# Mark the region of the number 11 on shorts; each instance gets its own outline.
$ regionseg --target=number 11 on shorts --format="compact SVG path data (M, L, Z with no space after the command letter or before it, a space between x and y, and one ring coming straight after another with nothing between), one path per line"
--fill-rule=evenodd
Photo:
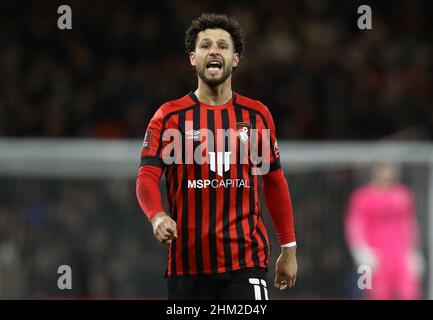
M249 278L249 283L253 285L254 288L255 300L262 300L262 296L261 292L263 291L261 289L263 286L264 298L263 300L269 300L268 295L267 287L266 282L265 280L256 278Z

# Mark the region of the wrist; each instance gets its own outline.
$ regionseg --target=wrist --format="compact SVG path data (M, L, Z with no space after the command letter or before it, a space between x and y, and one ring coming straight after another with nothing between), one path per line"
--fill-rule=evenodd
M281 245L281 248L285 248L296 247L297 245L296 241L292 241L292 242L285 243Z
M163 212L158 212L152 216L152 218L150 220L151 224L155 227L160 223L167 214L166 213L162 211Z
M281 253L287 255L291 256L296 255L296 246L291 246L293 247L281 247Z

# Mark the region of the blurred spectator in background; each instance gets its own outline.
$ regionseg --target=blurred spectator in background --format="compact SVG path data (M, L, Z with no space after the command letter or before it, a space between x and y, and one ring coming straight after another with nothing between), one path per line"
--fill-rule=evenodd
M195 77L183 54L183 31L192 18L203 12L221 12L237 17L245 30L248 54L233 79L240 94L253 95L271 106L280 139L376 139L398 132L396 138L433 139L433 60L432 39L433 1L411 0L385 0L372 2L373 30L360 31L356 26L358 4L352 1L334 0L276 0L250 1L170 0L150 1L76 0L70 3L73 14L73 30L57 29L57 9L60 3L48 0L30 0L24 4L20 1L0 1L0 137L143 138L145 125L164 98L182 95L193 87ZM165 288L159 280L166 252L158 252L158 243L144 231L147 226L137 213L134 179L108 187L106 181L80 183L69 180L21 180L0 176L0 297L43 297L66 294L87 297L164 296ZM346 197L353 184L350 172L319 171L291 174L289 179L293 191L302 202L294 203L294 211L303 212L298 221L300 241L304 249L299 252L302 269L294 297L345 297L343 273L351 270L350 258L346 250L341 215ZM57 288L57 267L61 264L70 264L75 273L72 293L60 292ZM428 196L420 178L426 175L424 170L412 168L412 187L417 187L418 204L427 203ZM323 240L329 245L326 252L321 251Z
M163 100L182 95L193 88L195 77L183 53L183 31L191 19L203 12L220 12L236 17L245 28L247 53L233 80L240 94L256 96L272 108L280 139L374 139L405 130L406 138L433 139L433 83L431 75L433 64L432 35L433 1L377 1L371 4L373 15L373 29L361 31L356 27L358 3L352 1L278 0L255 1L253 6L247 1L217 1L203 0L199 3L187 0L150 2L101 0L89 1L77 0L70 4L73 14L73 30L58 30L57 2L46 0L26 1L26 10L18 1L1 1L0 7L0 136L88 137L105 138L140 138L144 136L143 128Z
M20 258L20 253L14 243L2 241L0 239L0 299L21 299L26 296L25 277L25 269Z
M420 281L423 265L423 261L419 248L419 236L413 197L408 187L399 182L399 168L393 163L379 163L374 167L371 181L358 189L350 196L350 202L346 218L346 239L354 260L357 266L365 265L371 267L372 273L372 288L366 291L368 299L419 299L421 290Z

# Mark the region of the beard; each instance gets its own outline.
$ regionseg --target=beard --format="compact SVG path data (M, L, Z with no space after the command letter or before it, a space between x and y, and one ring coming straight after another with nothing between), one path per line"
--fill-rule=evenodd
M214 87L218 86L226 81L227 79L232 73L233 68L231 67L232 66L228 67L223 66L222 70L222 74L218 77L210 77L206 75L206 66L201 67L203 68L197 69L196 70L197 74L201 80L209 86Z

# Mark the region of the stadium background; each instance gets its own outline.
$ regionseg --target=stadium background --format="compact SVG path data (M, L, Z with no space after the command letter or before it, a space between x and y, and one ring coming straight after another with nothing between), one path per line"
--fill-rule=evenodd
M432 3L428 1L369 1L373 14L373 30L360 31L357 27L357 6L368 3L352 1L245 1L154 1L71 1L73 29L61 31L57 27L57 7L63 3L52 1L6 2L0 3L0 142L31 141L26 139L54 139L61 146L67 138L76 141L137 141L139 147L147 122L162 102L181 96L195 88L196 80L184 53L183 41L185 30L191 20L202 12L223 12L237 17L247 34L245 58L234 77L234 89L239 93L259 99L269 106L274 116L279 141L299 143L360 140L366 142L389 140L431 141L433 137L432 38ZM166 290L163 277L166 261L164 248L155 241L149 224L136 203L134 178L58 178L9 173L4 166L0 171L0 298L84 297L89 298L164 298ZM347 197L353 189L368 178L368 169L350 166L326 167L297 170L285 168L294 203L296 229L300 246L298 257L300 270L297 288L286 294L272 293L277 298L357 298L361 294L355 287L355 269L344 241L343 218ZM402 179L415 189L424 254L428 252L427 207L427 165L412 163L404 166ZM60 292L57 287L57 266L69 264L73 271L73 290ZM274 248L271 268L276 257L276 244L272 225L267 221ZM7 148L0 148L0 157L6 157Z

